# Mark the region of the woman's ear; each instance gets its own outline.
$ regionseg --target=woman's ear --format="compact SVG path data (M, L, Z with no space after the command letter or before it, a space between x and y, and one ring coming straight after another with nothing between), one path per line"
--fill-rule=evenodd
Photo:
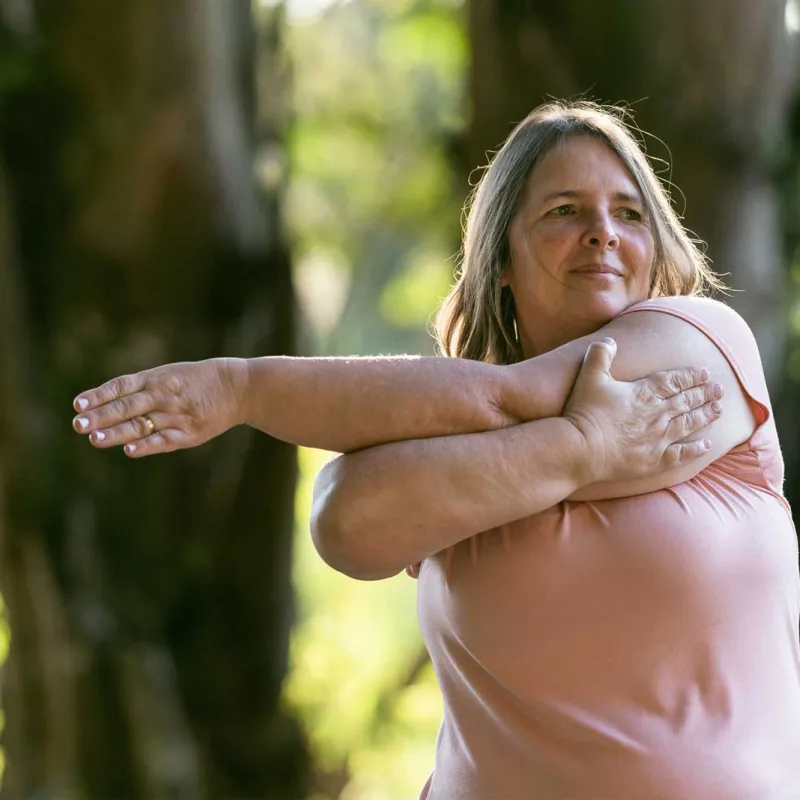
M500 284L502 288L508 287L510 283L510 275L511 269L510 267L506 267L501 275Z

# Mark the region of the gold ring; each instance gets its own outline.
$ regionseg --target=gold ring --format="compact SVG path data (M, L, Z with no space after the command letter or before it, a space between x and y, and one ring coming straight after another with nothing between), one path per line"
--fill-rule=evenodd
M142 417L148 429L148 435L151 435L156 432L156 427L154 423L150 417L144 414Z

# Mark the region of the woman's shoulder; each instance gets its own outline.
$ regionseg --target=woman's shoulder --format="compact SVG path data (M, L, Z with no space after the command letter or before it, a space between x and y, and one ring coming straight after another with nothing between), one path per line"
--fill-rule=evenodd
M759 449L762 469L768 480L778 494L782 484L783 468L767 385L757 341L749 325L739 312L720 300L702 296L666 296L646 300L628 308L620 316L629 312L644 311L660 312L680 319L706 336L725 357L738 381L751 409L756 427L747 442L748 449ZM662 333L670 342L680 333L674 328L663 327Z
M742 382L754 389L761 402L766 402L766 386L758 344L752 330L744 318L734 309L722 301L708 297L691 295L657 297L635 304L621 313L620 318L630 312L645 311L660 312L679 318L706 336L723 354L733 367ZM678 335L678 331L665 329L664 336Z
M734 308L722 301L711 297L694 295L675 295L652 298L636 303L623 311L619 316L636 311L655 311L664 312L683 319L708 332L716 332L721 339L732 341L730 343L750 346L755 344L755 338L747 322Z
M730 315L735 318L742 319L740 315L728 304L718 299L700 295L667 295L654 297L634 304L623 311L622 315L634 310L641 310L667 308L702 315Z

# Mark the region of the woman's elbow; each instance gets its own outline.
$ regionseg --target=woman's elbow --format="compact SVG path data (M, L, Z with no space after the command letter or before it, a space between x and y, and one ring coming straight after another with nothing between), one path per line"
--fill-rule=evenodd
M394 576L404 569L404 565L397 567L393 566L370 546L369 532L365 530L365 521L360 510L361 505L346 481L344 457L340 456L327 464L319 474L315 482L310 520L310 530L313 544L323 561L338 572L359 580L378 580Z

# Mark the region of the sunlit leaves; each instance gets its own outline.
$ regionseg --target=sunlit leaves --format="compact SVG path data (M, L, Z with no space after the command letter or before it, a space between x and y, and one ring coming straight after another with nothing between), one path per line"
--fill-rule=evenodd
M4 600L0 595L0 665L5 664L9 652L11 641L11 630ZM6 761L4 748L0 748L0 785L1 785L5 770L5 765ZM5 713L0 709L0 733L1 735L5 727Z
M447 293L451 282L452 264L443 250L420 249L410 253L404 269L398 272L386 286L380 297L380 308L383 318L394 325L402 327L418 327L426 325L432 318L432 310Z
M453 25L452 17L448 14L430 12L409 17L385 28L379 38L379 52L388 70L392 72L399 89L403 83L411 94L409 105L416 119L424 123L427 118L436 121L441 125L460 125L460 86L466 61L466 44L461 29Z
M466 45L459 3L394 0L353 0L330 6L316 21L290 26L287 36L294 73L294 123L288 140L291 165L286 211L297 261L304 265L306 282L315 280L310 265L323 263L307 256L321 249L341 254L352 277L348 284L355 292L365 285L376 287L374 296L362 291L348 302L350 332L341 331L337 340L345 349L362 346L362 341L379 344L384 336L393 352L403 340L412 349L423 345L419 335L399 339L391 330L410 331L408 314L399 318L379 313L374 304L385 283L413 262L412 251L457 246L461 197L448 156L448 147L464 126L463 89L466 71ZM417 306L428 305L428 312L411 315L423 324L438 302L441 269L433 281L412 280L420 287L436 284L436 292L414 298ZM314 321L325 317L303 305L321 346L327 346L328 327L318 328ZM376 247L374 243L391 242L390 247Z
M343 255L340 251L320 248L307 253L296 260L294 274L296 292L307 319L314 329L323 334L329 334L338 323L346 301L350 280L350 273Z
M381 582L357 582L329 569L316 554L307 529L313 478L329 454L301 448L300 455L301 475L296 499L297 523L294 581L298 597L300 623L292 639L290 676L286 688L286 700L300 713L306 725L317 764L323 769L334 770L345 762L355 777L348 796L355 800L404 798L418 792L433 762L435 733L441 718L441 699L430 670L424 670L420 680L405 688L406 679L419 657L422 647L415 614L415 582L403 575ZM375 725L379 700L387 695L393 696L386 724Z

